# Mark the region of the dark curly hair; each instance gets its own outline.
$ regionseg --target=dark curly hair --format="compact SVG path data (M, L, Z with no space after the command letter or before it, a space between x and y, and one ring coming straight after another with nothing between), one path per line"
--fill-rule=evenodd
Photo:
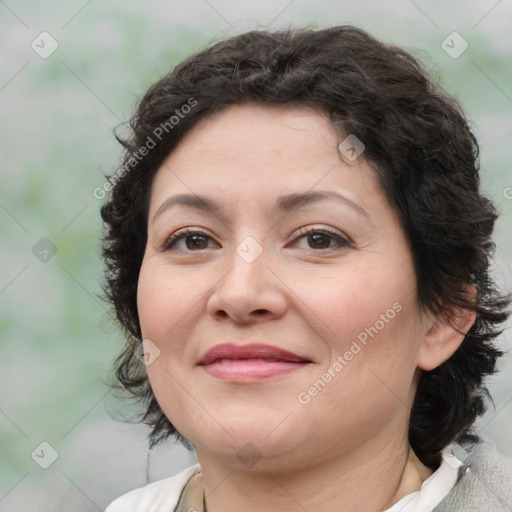
M252 31L217 42L186 59L147 90L130 122L131 135L125 139L115 135L124 148L124 158L119 169L108 179L109 200L100 208L105 227L102 244L106 280L102 285L106 300L112 304L127 344L114 365L118 384L143 403L142 420L152 427L150 441L151 447L172 435L190 447L189 442L178 432L163 413L151 389L146 370L134 354L142 339L136 300L138 278L146 244L150 192L155 173L187 132L205 117L231 105L248 102L304 105L329 113L334 129L357 136L365 145L365 158L372 164L384 193L398 214L410 243L417 279L419 305L437 314L458 307L476 312L476 320L453 356L435 369L422 372L410 417L409 442L422 462L433 469L439 465L441 450L451 442L477 441L472 427L475 419L485 411L488 392L482 380L495 372L497 359L504 354L492 342L501 332L500 325L507 319L510 296L499 292L488 271L494 246L491 235L497 214L493 203L480 192L478 144L459 105L437 85L413 56L401 48L382 43L358 28L346 25L326 28L295 27L277 31ZM476 287L476 297L468 297L468 284Z

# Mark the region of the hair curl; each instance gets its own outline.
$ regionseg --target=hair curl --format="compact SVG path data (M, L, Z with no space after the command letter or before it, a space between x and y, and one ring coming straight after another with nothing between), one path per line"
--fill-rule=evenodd
M151 447L172 435L190 447L161 410L151 389L145 368L133 353L142 340L136 301L138 277L147 240L147 222L152 181L159 167L181 140L201 119L229 106L250 101L266 104L295 104L329 112L334 129L355 135L365 143L365 157L374 167L383 190L400 217L411 247L417 278L418 299L421 306L438 314L455 306L476 312L476 320L453 356L437 368L422 373L410 416L409 441L419 458L432 469L439 465L441 450L452 441L476 440L472 428L475 419L484 412L487 390L482 380L495 372L497 359L503 354L493 343L508 315L510 296L500 294L488 271L494 246L490 237L497 214L493 203L480 192L478 144L458 103L435 84L415 58L404 49L382 43L360 29L347 25L320 29L305 27L274 31L252 31L217 42L186 59L147 90L130 122L131 134L126 140L115 136L125 149L121 168L109 178L114 185L108 201L100 208L105 227L102 246L106 267L103 291L114 310L127 344L114 365L118 382L145 405L142 420L151 426ZM162 136L154 148L142 158L134 158L159 128L193 98L198 103ZM468 284L476 287L476 298L467 296Z

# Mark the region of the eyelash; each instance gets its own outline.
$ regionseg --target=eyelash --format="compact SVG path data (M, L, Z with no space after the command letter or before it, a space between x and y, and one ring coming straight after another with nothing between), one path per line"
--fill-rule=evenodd
M294 238L293 242L306 236L313 234L320 234L329 236L336 241L339 247L353 247L354 245L349 239L342 236L336 232L326 228L305 227L300 229L298 233L298 237ZM207 233L201 230L196 230L188 228L184 230L176 232L166 239L160 248L161 251L168 251L175 250L172 246L178 241L189 236L200 235L207 238L211 238ZM314 248L309 249L317 252L321 251L332 250L334 247L329 247L315 250ZM189 252L198 252L196 251L186 251Z

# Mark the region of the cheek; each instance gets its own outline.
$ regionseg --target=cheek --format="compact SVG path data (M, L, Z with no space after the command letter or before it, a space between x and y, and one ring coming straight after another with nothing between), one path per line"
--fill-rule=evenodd
M374 433L373 429L387 421L395 413L401 414L408 409L404 405L410 402L411 385L415 374L417 349L419 344L418 316L415 300L416 294L411 292L411 281L397 279L391 268L388 274L352 269L344 277L324 282L325 286L316 293L311 293L307 305L318 314L317 327L313 330L320 332L330 354L330 361L320 367L317 376L309 382L303 391L313 397L308 405L310 417L323 418L327 416L334 418L333 425L347 425L347 413L351 416L352 427L360 430L359 435ZM329 331L329 337L322 334Z
M394 390L401 396L407 394L416 366L416 359L420 341L419 320L416 299L414 273L410 267L405 269L402 263L379 269L379 265L353 266L317 280L312 279L303 283L303 287L297 294L308 298L305 302L308 309L316 314L314 331L320 334L330 356L330 364L319 371L330 370L338 384L331 387L331 391L339 396L356 390L366 396L377 397L387 393L386 386Z
M414 298L414 283L402 272L394 272L392 268L379 270L377 265L361 265L338 269L337 271L329 270L320 276L294 281L303 285L293 286L300 298L304 297L304 305L317 315L323 330L329 338L345 340L351 339L377 324L376 329L389 331L392 324L396 324L395 319L405 315L401 314L406 308L410 314L413 307L411 302Z
M189 279L185 282L178 272L170 272L169 267L154 260L149 259L143 261L140 272L137 291L137 305L143 338L149 338L158 345L168 336L172 336L174 328L178 326L189 315L194 314L194 306L206 291L200 288L201 281L193 282Z
M189 278L185 284L177 272L170 272L168 266L148 257L143 262L140 271L137 292L137 305L143 339L148 339L156 345L160 351L158 356L146 369L154 395L167 417L172 418L172 423L180 430L190 417L196 415L187 401L188 396L179 384L185 380L184 368L174 363L183 359L189 323L196 313L194 305L198 303L198 297L192 292L196 287L191 288Z
M164 311L169 309L173 312L175 304L173 304L171 299L172 295L168 293L167 287L162 285L166 282L162 272L157 272L150 263L143 262L140 272L137 290L137 306L143 338L148 338L155 342L161 337L157 334L165 329L165 318Z

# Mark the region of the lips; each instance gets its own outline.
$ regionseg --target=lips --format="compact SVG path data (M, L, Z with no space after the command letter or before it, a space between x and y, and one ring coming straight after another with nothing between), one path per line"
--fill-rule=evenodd
M259 344L237 345L228 343L218 345L207 351L196 364L210 376L224 382L241 384L248 383L264 382L268 379L280 376L303 369L313 362L306 358L299 355L274 346Z
M308 359L286 350L274 346L262 344L250 344L241 346L229 343L218 345L208 350L200 359L197 364L200 366L207 366L216 363L226 363L245 360L248 361L257 361L269 363L293 363L297 364L313 362Z

